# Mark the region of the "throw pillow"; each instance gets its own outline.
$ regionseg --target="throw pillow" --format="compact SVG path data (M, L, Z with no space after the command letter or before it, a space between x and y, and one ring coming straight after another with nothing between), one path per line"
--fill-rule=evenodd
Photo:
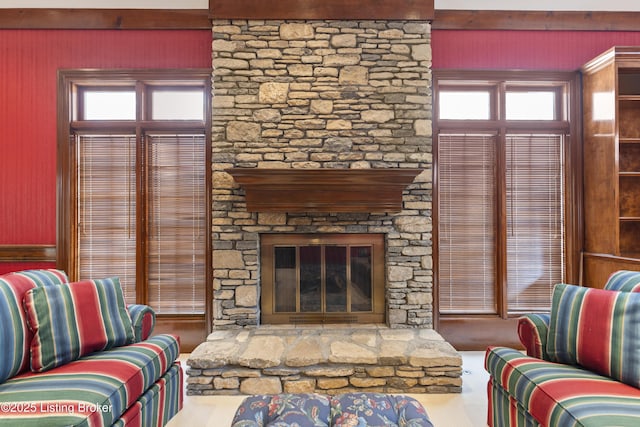
M34 334L31 344L31 371L42 372L67 363L89 354L134 342L134 334L130 318L125 305L123 294L118 277L99 280L87 280L55 287L40 287L29 290L25 295L24 304L29 326Z
M640 387L640 294L588 288L563 284L554 287L547 345L547 353L551 361L567 364L580 365L592 371L615 379L638 388Z
M28 369L29 361L29 346L33 335L28 328L26 316L22 307L23 296L30 289L40 286L55 286L69 281L64 271L51 269L52 270L30 270L10 273L0 276L0 383Z

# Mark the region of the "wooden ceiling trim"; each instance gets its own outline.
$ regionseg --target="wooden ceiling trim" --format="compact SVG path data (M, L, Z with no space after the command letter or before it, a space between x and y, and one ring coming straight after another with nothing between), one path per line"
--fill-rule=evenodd
M0 9L0 29L112 29L127 30L158 29L183 30L211 29L211 23L208 17L208 11L204 9L176 9L172 10L164 9L38 9L27 8L23 9Z
M640 12L536 11L433 10L433 1L412 0L405 2L394 0L365 0L377 6L367 7L361 0L280 0L276 2L267 2L263 0L210 0L210 10L160 9L42 9L28 8L0 9L0 29L173 29L178 30L211 29L210 18L221 19L239 18L244 15L244 19L308 19L304 15L321 19L419 19L432 21L432 28L438 30L551 30L596 31L639 31ZM313 5L309 10L301 5ZM329 18L320 16L334 16Z
M600 11L596 12L584 11L512 11L472 10L436 10L434 19L432 23L432 29L441 30L544 30L589 31L639 31L640 12L606 12Z
M213 19L278 19L285 20L289 19L322 20L374 20L378 19L397 20L416 20L429 21L433 19L434 13L434 0L280 0L276 1L254 0L209 0L209 16Z

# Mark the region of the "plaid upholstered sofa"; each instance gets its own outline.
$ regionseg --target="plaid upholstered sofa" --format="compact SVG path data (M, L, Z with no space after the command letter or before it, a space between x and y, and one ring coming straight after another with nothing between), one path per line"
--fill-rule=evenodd
M551 313L528 315L519 319L518 335L527 353L504 347L489 347L485 356L485 366L490 375L488 390L489 405L488 414L488 426L546 426L573 427L640 426L640 272L618 271L609 278L603 290L562 284L554 286Z
M59 270L30 270L0 275L0 426L22 427L37 426L163 426L181 409L183 373L176 360L179 354L179 340L170 334L150 337L155 321L155 314L149 307L141 305L126 305L118 278L69 283L66 274Z

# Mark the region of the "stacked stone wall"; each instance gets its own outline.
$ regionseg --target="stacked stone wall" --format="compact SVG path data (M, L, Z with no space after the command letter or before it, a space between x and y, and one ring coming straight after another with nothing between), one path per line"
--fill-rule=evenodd
M387 323L392 327L432 327L432 271L431 198L432 194L431 113L431 72L430 25L425 22L401 21L233 21L213 22L213 205L214 329L254 326L259 323L259 237L261 233L386 233L386 283ZM247 213L243 192L224 169L231 167L262 168L419 168L424 170L403 194L403 210L397 214Z

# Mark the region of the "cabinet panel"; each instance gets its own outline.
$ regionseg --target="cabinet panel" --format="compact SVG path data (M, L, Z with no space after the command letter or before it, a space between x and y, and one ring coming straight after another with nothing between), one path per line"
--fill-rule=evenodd
M640 141L636 142L625 142L621 141L619 147L619 171L623 173L626 172L633 172L640 173Z
M584 194L585 254L583 279L587 286L602 287L608 275L621 268L640 270L640 201L640 47L614 47L583 66L583 122Z
M619 101L619 136L622 138L640 138L640 100L629 100L623 99Z
M620 221L620 255L631 258L640 258L640 221Z

